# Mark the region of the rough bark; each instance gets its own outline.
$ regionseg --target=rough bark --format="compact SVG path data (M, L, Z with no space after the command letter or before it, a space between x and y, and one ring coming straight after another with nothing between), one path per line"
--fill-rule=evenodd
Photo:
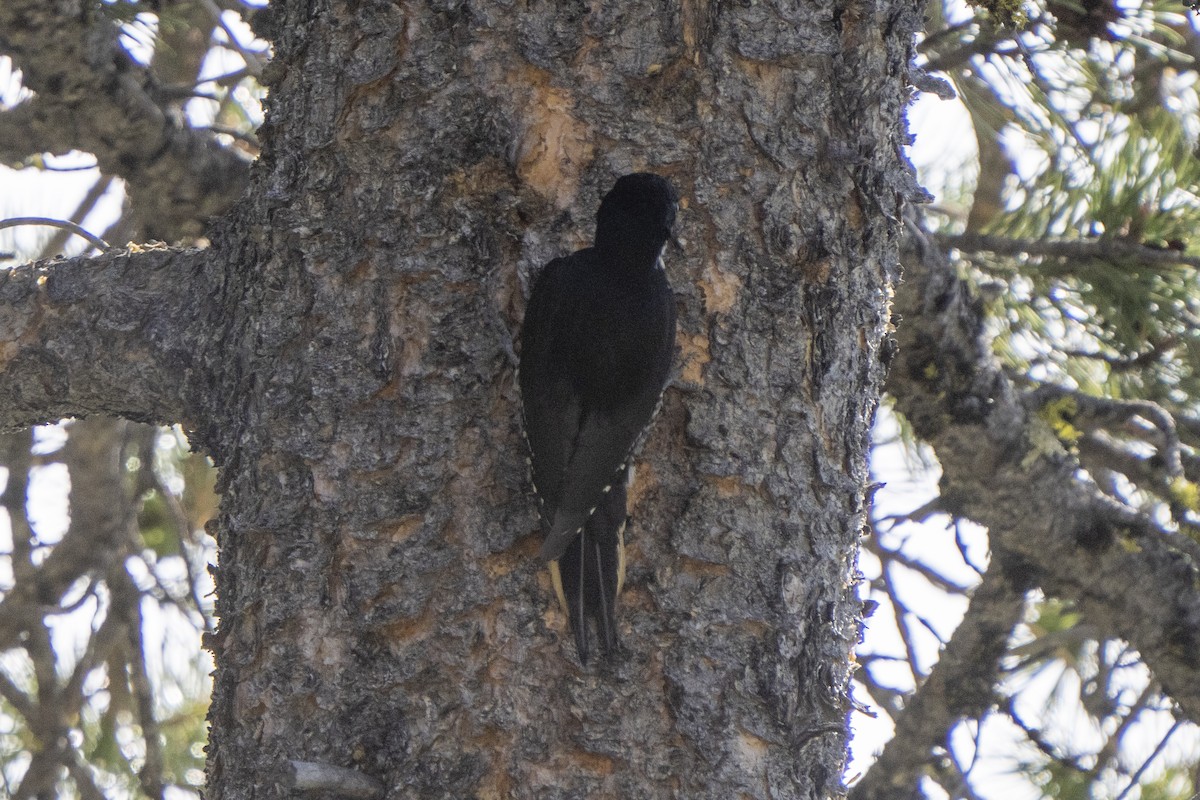
M209 398L203 395L204 352L221 344L212 296L219 292L219 272L213 269L211 253L163 249L135 252L112 251L98 258L40 262L0 272L0 371L0 428L11 429L62 418L102 414L149 422L179 422L201 428Z
M9 425L99 410L143 419L182 418L222 467L223 508L214 529L221 547L208 797L286 797L301 764L352 769L394 797L825 797L841 792L851 651L858 638L856 546L864 522L867 436L879 391L901 195L913 187L899 153L905 69L918 16L914 2L827 4L449 4L280 2L262 23L277 45L263 151L249 198L228 218L207 255L152 253L31 267L10 277ZM683 189L682 249L667 256L681 311L681 370L636 471L630 570L619 616L624 652L587 672L574 661L542 567L516 417L510 351L531 269L587 240L598 198L618 173L655 169Z
M272 102L254 196L219 239L222 256L239 265L227 306L244 369L225 374L223 396L236 397L210 443L224 464L219 617L209 796L223 798L279 796L266 779L294 760L352 767L383 782L391 796L452 797L821 797L840 791L850 651L858 636L854 554L863 519L866 437L876 398L900 189L910 180L897 156L903 81L916 8L904 5L663 5L418 5L289 3L275 9ZM683 369L637 470L631 572L620 614L625 654L617 663L585 673L573 661L540 564L506 352L529 270L588 236L597 199L616 174L645 167L671 176L685 192L684 251L668 257L682 312Z

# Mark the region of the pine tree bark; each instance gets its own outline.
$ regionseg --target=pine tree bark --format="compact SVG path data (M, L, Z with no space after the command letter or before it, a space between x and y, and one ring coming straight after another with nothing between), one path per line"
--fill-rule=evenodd
M880 387L889 284L894 275L899 192L910 179L897 155L913 5L684 4L680 9L629 2L587 6L287 4L275 11L271 110L253 196L221 239L221 253L241 267L227 296L233 328L225 373L228 416L212 444L224 464L219 616L209 795L218 799L279 796L267 778L292 759L350 767L379 780L393 797L819 797L840 791L851 650L857 639L856 542L863 524L867 434ZM630 577L620 612L624 657L588 672L576 665L541 566L506 349L517 326L530 271L587 240L596 203L615 175L638 168L665 173L683 189L682 251L667 256L681 307L682 370L636 471Z
M842 793L851 652L858 639L857 541L865 519L867 437L883 379L890 287L896 276L900 202L916 189L902 155L906 68L919 16L914 2L661 4L293 2L255 16L275 45L269 114L249 195L216 233L206 256L185 255L187 284L164 288L187 331L175 337L132 324L119 328L157 368L147 418L181 415L221 468L219 631L209 640L217 661L206 796L222 800L292 796L304 781L339 781L345 796L440 797L818 798ZM533 270L589 240L597 201L619 173L659 171L682 189L681 247L667 254L680 312L680 371L635 472L619 659L585 670L577 665L542 565L519 428L510 350ZM85 371L92 361L56 348L60 363ZM89 408L113 412L121 404L88 397ZM125 316L163 314L146 303Z

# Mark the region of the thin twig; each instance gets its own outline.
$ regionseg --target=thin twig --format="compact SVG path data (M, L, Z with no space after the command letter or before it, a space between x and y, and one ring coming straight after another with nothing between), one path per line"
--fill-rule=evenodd
M905 615L909 612L907 608L900 600L891 576L891 563L883 563L881 573L885 592L890 599L897 630L904 646L909 667L912 673L914 686L920 686L926 676L920 671L916 654L916 648Z
M1089 776L1094 780L1098 779L1102 771L1117 758L1121 745L1121 741L1144 709L1155 692L1155 684L1151 681L1145 687L1118 725L1117 729L1109 736L1097 754L1095 763L1089 772Z
M1175 419L1167 410L1154 402L1143 400L1124 400L1100 397L1060 386L1045 384L1029 394L1029 401L1037 408L1060 398L1070 398L1077 409L1075 413L1085 419L1091 418L1102 424L1108 421L1126 423L1135 418L1139 417L1154 426L1163 437L1162 445L1158 448L1167 476L1173 478L1183 475L1180 445Z
M121 613L127 614L126 628L129 662L129 681L137 706L139 723L142 729L145 751L144 764L137 774L143 791L150 797L162 800L165 790L163 779L163 744L159 725L155 714L153 689L146 662L142 636L143 618L141 614L140 593L124 564L116 565L110 573L110 585L117 583L122 584L119 591L114 590L114 601L119 597L126 599Z
M1162 753L1171 737L1183 724L1183 720L1177 719L1153 751L1131 777L1130 782L1114 800L1123 800L1134 787L1138 786L1141 777L1155 759Z
M78 224L65 220L40 217L15 217L0 221L0 229L30 225L37 225L53 227L67 230L87 240L95 248L101 251L109 249L110 245L102 239L89 232Z
M938 572L928 565L904 554L899 550L894 550L884 547L876 540L867 545L867 549L876 554L882 561L893 561L919 574L931 583L948 593L964 595L973 587L960 585Z
M68 772L74 781L80 797L84 800L108 800L103 792L97 787L87 766L82 761L78 751L72 751L71 755L64 759L64 764Z
M97 203L107 192L113 181L112 175L101 175L88 191L80 202L68 221L79 226L92 211ZM69 229L60 229L46 244L38 255L39 259L52 257L59 254L64 248L71 232Z
M241 43L233 31L224 19L222 9L212 0L201 0L201 4L225 34L230 48L239 54L245 63L247 71L257 79L261 77L263 66L263 60L260 54L253 51Z

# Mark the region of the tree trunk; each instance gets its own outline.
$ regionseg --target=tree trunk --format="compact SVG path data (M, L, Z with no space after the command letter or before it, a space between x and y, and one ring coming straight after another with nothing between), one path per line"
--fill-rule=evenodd
M913 186L900 152L905 71L918 14L913 2L851 3L526 4L338 2L277 3L267 25L276 47L268 122L250 196L217 235L215 256L229 266L217 297L229 325L206 355L213 415L198 434L222 467L217 655L207 796L223 800L289 796L291 760L351 768L395 797L823 797L841 792L852 647L857 643L856 552L865 510L867 436L879 392L901 196ZM589 242L598 199L618 174L646 169L668 176L682 192L681 247L666 255L680 310L681 364L632 482L629 573L618 614L622 651L613 661L581 670L548 584L524 464L510 350L531 273L546 261Z

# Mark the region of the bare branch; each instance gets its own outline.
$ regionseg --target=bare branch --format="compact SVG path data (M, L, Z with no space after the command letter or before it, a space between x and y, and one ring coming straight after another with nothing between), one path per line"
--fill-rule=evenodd
M953 726L962 718L980 715L994 703L994 687L1011 632L1020 620L1025 604L1023 592L1010 585L1008 577L994 564L975 591L966 615L929 675L895 718L895 734L875 764L849 794L850 800L878 800L913 797L923 768L933 760L933 749L944 745Z
M1149 517L1104 495L1063 447L1049 447L1034 434L1031 410L1038 404L1020 393L991 353L981 309L949 263L912 224L916 248L908 253L905 282L897 294L896 310L905 320L898 333L901 356L889 379L899 409L935 451L944 471L941 481L943 502L957 513L988 527L994 555L1010 563L1031 586L1039 586L1049 595L1073 601L1086 620L1105 635L1121 637L1135 646L1166 691L1191 719L1200 719L1200 664L1195 657L1200 636L1200 593L1196 586L1197 563L1180 552L1184 537L1162 531ZM1171 437L1172 426L1152 408L1142 406L1133 413L1155 424L1162 435ZM1140 246L1113 244L1122 255L1156 253ZM1179 262L1177 253L1159 253L1162 261ZM1083 249L1098 258L1100 244ZM1056 254L1077 253L1074 244Z
M80 226L112 185L114 179L110 176L101 175L84 196L71 216L70 221ZM69 236L69 231L59 231L47 242L37 258L46 258L61 254ZM102 241L103 237L96 237ZM108 248L97 248L101 250Z
M1141 778L1151 764L1165 749L1169 741L1176 731L1184 724L1183 720L1176 719L1172 726L1162 738L1151 753L1131 776L1129 782L1115 800L1124 800L1135 787L1139 786Z
M54 227L68 231L87 240L95 248L102 251L109 248L108 243L91 233L75 222L42 217L17 217L0 220L0 229L23 226L45 226Z
M104 174L125 177L137 208L154 209L139 219L147 238L172 241L199 236L206 220L228 208L241 194L248 179L248 162L232 149L220 147L212 133L191 129L164 110L152 93L152 83L143 67L129 58L119 46L119 29L90 6L73 13L69 4L48 4L38 0L14 0L0 4L0 30L4 30L4 49L22 73L24 83L38 96L0 114L0 158L17 161L34 152L62 153L75 149L94 153Z
M1095 396L1064 387L1044 384L1028 395L1027 404L1035 409L1046 403L1065 397L1070 399L1075 409L1075 414L1102 424L1126 423L1138 416L1155 426L1161 434L1162 440L1159 449L1159 457L1163 460L1167 475L1173 477L1183 474L1180 458L1180 444L1174 419L1164 408L1153 402L1142 400L1122 400Z

